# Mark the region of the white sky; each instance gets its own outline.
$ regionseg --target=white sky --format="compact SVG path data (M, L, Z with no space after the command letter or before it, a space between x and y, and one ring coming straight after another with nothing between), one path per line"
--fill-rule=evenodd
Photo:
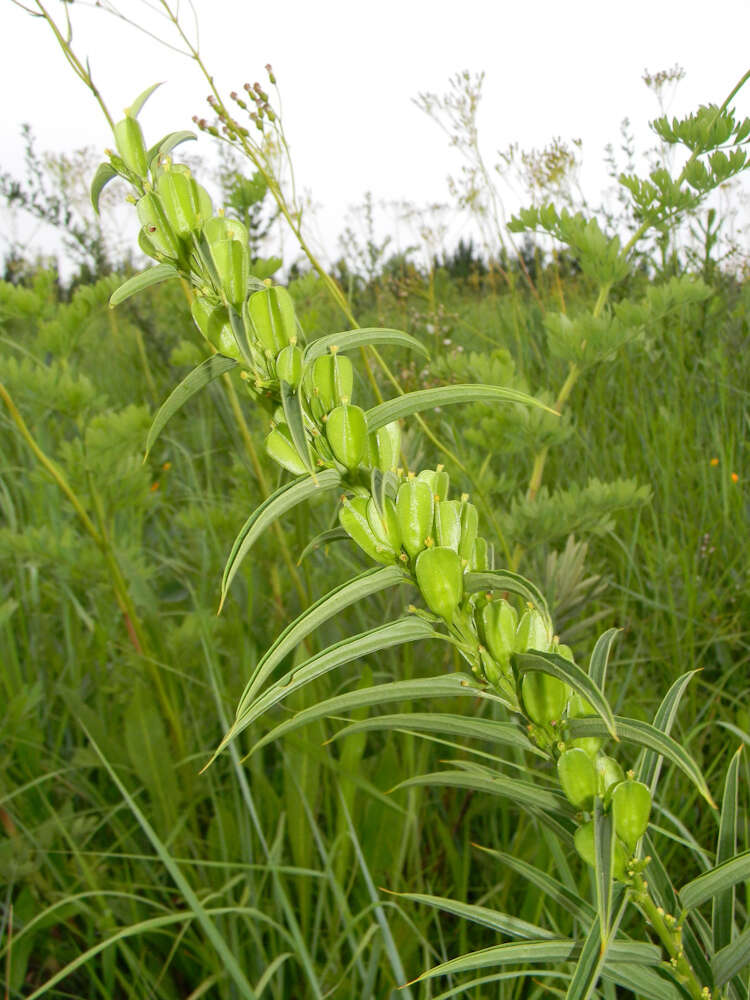
M291 143L298 181L318 206L318 230L327 256L335 257L347 210L371 190L375 201L405 199L420 203L449 200L445 178L459 164L441 131L409 100L422 90L445 92L449 77L461 69L486 72L480 131L487 159L516 140L524 148L544 146L554 136L583 139L584 183L593 201L604 179L601 154L607 141L618 142L620 119L629 116L643 149L651 140L645 123L659 113L655 99L640 80L644 70L657 71L679 63L687 71L669 111L681 114L709 101L720 103L750 64L750 0L630 0L626 4L595 0L506 2L502 0L379 0L367 3L350 0L277 0L259 5L243 0L195 0L204 59L223 93L265 76L264 64L272 63L281 87L287 135ZM2 168L21 173L19 125L32 122L39 149L64 152L89 144L101 149L112 143L106 124L91 96L70 70L44 21L32 19L9 0L0 0L2 123ZM194 65L98 10L77 0L69 5L77 54L89 57L95 79L115 117L142 90L158 80L167 81L140 115L148 142L173 129L192 128L192 114L204 114L206 86ZM159 24L141 0L122 0L121 9L131 17ZM750 115L750 86L736 101L739 112ZM44 0L58 19L63 7L59 0ZM203 137L193 147L208 154L210 140ZM183 0L184 24L191 27L190 9Z

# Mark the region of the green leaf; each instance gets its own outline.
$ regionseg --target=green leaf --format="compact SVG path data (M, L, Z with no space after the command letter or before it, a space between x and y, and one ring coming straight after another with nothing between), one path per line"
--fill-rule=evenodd
M101 193L103 189L109 181L118 176L118 173L110 163L104 162L99 165L96 171L90 187L90 197L93 208L97 215L99 214L99 202Z
M145 462L153 446L166 424L177 411L194 395L212 381L237 365L235 360L217 354L207 359L186 376L172 392L156 413L155 417L148 433L144 461Z
M146 158L149 168L156 157L166 156L173 149L177 146L187 141L196 140L197 138L195 134L189 131L176 131L166 135L155 144L149 148L146 154Z
M653 724L655 728L668 735L674 722L681 698L690 681L699 671L695 670L683 675L674 682L663 699L655 715ZM642 754L636 769L637 779L650 787L652 798L655 792L661 767L661 757L653 751L646 751Z
M433 637L434 631L430 625L418 618L411 617L397 620L345 639L315 655L282 676L251 704L246 706L238 732L252 723L270 709L295 691L342 665L395 646ZM252 748L251 753L275 737L282 727L278 727ZM314 711L320 706L313 706Z
M616 731L620 739L654 750L675 764L693 783L700 793L712 807L716 807L705 780L699 767L685 749L670 737L649 724L638 720L616 716L615 721ZM601 719L591 717L571 719L566 723L572 738L585 737L595 737L608 738L609 731Z
M450 975L473 971L477 969L510 964L529 964L533 965L549 963L556 967L561 963L575 957L579 946L571 939L549 939L544 941L514 942L494 946L467 954L440 964L424 972L411 982L418 982L444 975Z
M690 995L681 987L673 981L666 970L641 967L637 963L625 964L620 964L613 960L610 953L610 960L605 965L602 978L628 989L640 1000L689 1000ZM620 942L614 942L619 946Z
M149 287L162 282L170 278L178 276L178 271L170 264L158 264L126 280L112 295L109 303L110 307L115 307L133 295Z
M711 963L716 987L720 988L736 975L742 972L750 963L750 927L748 927L736 938L715 955Z
M589 1000L589 999L599 980L606 955L606 949L602 950L602 938L599 917L595 917L584 941L575 969L565 996L565 1000Z
M738 785L739 767L743 750L741 746L733 756L728 769L723 792L716 851L716 864L720 865L736 856L738 815ZM734 885L715 895L713 902L712 920L714 949L717 953L731 943L735 900Z
M518 390L497 386L468 384L470 385L451 385L411 392L382 403L366 412L368 429L371 432L393 421L426 410L444 406L480 402L509 402L535 406L553 413L556 412L529 395Z
M719 895L739 882L750 880L750 849L702 874L682 888L679 892L680 901L685 909L692 909L704 903L715 896Z
M253 747L253 753L261 746L305 725L326 717L334 718L369 706L427 698L464 696L481 697L482 693L475 679L469 675L457 673L447 676L443 675L413 680L392 682L367 688L360 688L334 697L302 710L275 728ZM331 739L335 739L344 733L337 733Z
M444 737L448 735L452 738L474 739L501 745L512 746L546 759L546 754L534 745L516 724L489 719L477 718L438 712L416 713L406 712L397 714L376 716L352 723L338 732L332 739L341 738L361 732L379 730L392 730L411 733L418 732L434 733ZM472 695L476 696L477 692L472 690Z
M396 789L424 786L451 787L464 788L486 794L496 795L508 799L515 804L527 809L536 814L549 812L564 816L572 816L572 809L563 796L528 782L498 774L491 777L464 771L443 771L414 776L398 784Z
M551 875L520 859L513 855L480 845L474 845L484 852L492 855L503 865L520 875L546 895L582 922L589 923L596 917L595 911L589 903Z
M341 482L340 474L335 469L328 469L315 476L302 476L282 486L263 502L250 516L243 526L234 542L223 573L219 613L222 608L232 581L242 561L264 530L290 509L316 494L335 489Z
M395 892L391 895L435 908L509 936L516 938L536 940L543 939L556 939L557 935L543 927L530 923L515 916L497 911L484 906L469 904L444 897L408 892Z
M388 588L404 582L408 579L402 570L395 566L373 568L342 584L322 597L287 626L266 653L261 657L240 699L237 712L241 713L279 663L316 629L339 614L348 607Z
M309 474L313 475L313 470L307 438L305 432L303 412L299 394L285 381L281 379L280 384L281 400L286 422L289 429L292 441L298 455Z
M545 673L562 680L588 701L601 718L606 727L608 736L618 740L614 716L610 707L604 696L588 674L575 664L557 654L538 651L513 654L512 661L521 674L534 671Z
M601 936L600 945L609 939L612 907L614 850L615 846L614 829L611 813L604 813L601 799L597 796L594 802L594 837L596 894L598 922Z
M129 107L125 109L125 114L130 117L137 118L144 105L153 92L159 87L163 85L163 81L149 87L140 94Z
M302 551L297 560L298 566L311 554L319 549L336 542L350 540L348 533L342 527L336 527L322 532L313 538L305 547Z
M617 628L611 628L599 636L592 652L589 663L588 674L599 689L604 692L606 681L606 674L608 661L614 639L621 630Z
M530 581L520 575L507 570L466 573L464 577L464 590L468 593L473 593L479 591L507 591L521 597L524 601L532 603L544 616L548 623L550 619L547 603L541 591Z
M381 345L388 345L399 346L420 353L429 359L429 353L425 346L414 337L401 331L383 328L363 328L324 336L311 343L306 350L304 359L305 365L326 354L333 347L342 353L366 346Z

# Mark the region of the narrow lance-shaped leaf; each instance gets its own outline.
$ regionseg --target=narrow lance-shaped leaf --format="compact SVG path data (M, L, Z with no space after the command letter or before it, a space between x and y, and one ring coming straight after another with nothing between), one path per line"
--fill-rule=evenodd
M345 352L366 346L382 345L399 346L420 353L429 359L429 352L421 342L412 336L401 331L384 328L363 328L355 330L323 336L309 345L305 352L305 365L309 364L317 358L326 354L333 347L339 352Z
M577 919L587 923L595 919L596 914L590 903L582 898L553 876L518 858L514 855L476 844L474 846L497 859L500 864L511 869L529 882L543 893L570 913Z
M600 977L607 950L602 948L602 937L599 916L593 922L586 936L572 977L565 995L565 1000L588 1000L596 986Z
M608 660L614 640L621 629L611 628L598 637L590 658L588 672L592 680L600 690L604 692L606 681L606 675Z
M417 713L407 712L372 717L352 723L338 732L332 739L337 739L358 733L379 730L394 730L403 732L436 734L444 737L482 740L488 743L515 747L543 758L548 756L534 745L517 725L497 720L434 712ZM476 697L477 691L471 691Z
M293 444L301 461L310 474L314 474L307 439L305 432L303 411L299 394L285 381L281 379L280 384L282 406Z
M567 816L572 815L572 808L562 796L537 785L499 774L489 776L463 771L441 771L417 776L407 779L396 786L396 789L424 786L451 787L458 787L482 793L495 795L505 798L536 815L547 812Z
M594 847L597 912L601 938L600 942L603 946L609 938L612 906L614 854L615 845L614 828L611 814L603 811L601 799L597 796L594 802Z
M667 758L687 775L700 793L712 807L716 806L701 770L687 751L673 739L647 723L638 720L616 716L615 721L616 730L620 739L653 750ZM610 735L603 721L596 717L569 719L567 725L572 738L587 737L599 737L606 738Z
M418 618L404 618L345 639L310 658L281 677L273 684L252 704L247 706L242 718L242 724L235 731L240 731L260 717L272 707L300 688L339 667L354 660L406 643L429 638L435 634L430 625Z
M235 727L242 721L243 714L257 692L279 663L308 636L324 623L339 614L348 607L374 594L404 581L405 577L401 570L396 566L371 569L326 594L300 615L285 629L259 661L240 698L234 723L211 759L210 763L236 733Z
M530 651L513 655L513 663L521 674L533 671L546 673L565 682L588 701L601 718L607 730L607 735L616 740L618 739L614 716L606 699L587 673L575 664L557 654L538 651Z
M102 191L106 185L114 178L118 176L117 172L110 163L104 162L98 166L91 184L90 191L90 197L93 208L97 215L99 214L99 202Z
M718 895L740 882L750 880L750 849L702 874L682 888L679 893L681 903L687 909L691 909L701 905L713 897Z
M380 404L367 411L368 430L372 432L395 420L426 410L445 406L481 402L503 402L518 403L537 407L552 413L557 413L533 397L518 390L504 387L468 384L470 385L451 385L411 392Z
M186 376L172 392L159 409L148 432L144 462L163 429L172 416L193 396L212 381L236 366L237 361L218 354L205 360Z
M716 857L716 864L721 865L735 856L737 843L739 767L743 750L741 746L733 756L730 762L724 787L717 840ZM714 949L717 953L731 942L734 917L735 891L733 885L714 896L712 920Z
M333 469L328 469L316 476L302 476L281 487L263 502L250 516L243 526L234 542L223 573L219 613L222 608L232 581L242 561L264 530L290 509L316 494L328 491L337 487L341 480L339 473Z
M515 938L535 940L548 939L558 939L554 933L536 924L532 924L513 915L497 911L487 907L474 904L469 904L443 897L419 893L401 892L394 892L389 895L425 905L445 912Z
M189 131L176 131L166 135L155 144L148 149L146 156L147 162L150 166L153 160L159 156L165 156L173 149L180 144L197 138L195 134Z
M694 670L683 675L673 683L662 701L655 715L653 724L655 728L669 735L674 722L681 699L690 681L700 671ZM649 786L653 797L657 786L661 765L661 757L653 751L645 750L642 755L635 769L638 780Z
M148 87L139 95L125 111L126 115L136 118L139 114L147 100L154 92L158 88L163 85L163 81Z
M172 265L166 264L157 264L134 276L124 282L112 295L110 299L110 307L115 307L133 295L147 288L171 278L176 277L178 273Z
M741 973L750 963L750 927L747 927L741 934L714 956L711 964L716 987L720 988L731 979Z
M350 541L350 536L342 527L336 527L322 532L314 537L305 547L300 554L297 560L298 567L312 553L333 543L341 541Z
M466 573L464 577L464 588L467 593L473 593L479 591L507 591L521 597L526 601L532 603L536 609L540 611L549 623L550 619L547 603L542 593L533 583L522 576L507 570Z

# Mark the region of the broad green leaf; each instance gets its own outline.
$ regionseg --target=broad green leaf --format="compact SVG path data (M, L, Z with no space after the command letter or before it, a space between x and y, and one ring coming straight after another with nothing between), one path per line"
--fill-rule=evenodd
M614 716L608 702L588 674L574 663L556 654L537 651L529 651L525 653L514 654L512 662L521 674L533 671L546 673L563 681L585 698L599 715L607 730L607 735L618 740Z
M99 214L99 202L102 190L110 180L111 180L119 175L109 162L104 162L99 165L96 171L90 187L90 197L93 208L97 215Z
M621 630L617 628L611 628L599 636L592 652L589 663L588 674L599 689L604 692L606 681L606 674L608 661L614 639Z
M406 576L397 566L373 568L342 584L319 599L287 626L259 661L241 696L237 711L238 717L279 663L316 629L339 614L348 607L399 583L405 582Z
M480 845L474 845L479 849L493 856L503 865L516 872L578 919L585 923L590 923L596 916L595 910L586 900L574 893L553 876L520 859L513 855Z
M156 89L163 85L163 81L150 86L139 95L125 111L125 114L130 117L137 118L143 106Z
M173 149L177 146L187 141L196 140L196 135L189 131L176 131L166 135L151 147L147 150L146 159L150 168L153 160L161 156L165 156Z
M530 923L515 916L478 905L465 903L445 897L406 892L393 892L392 895L438 909L509 936L529 940L556 939L557 935L543 927Z
M653 724L655 728L668 735L670 734L682 696L690 681L699 671L695 670L683 675L674 682L663 699L655 715ZM657 786L661 765L661 756L650 749L642 753L635 770L638 780L649 786L653 797Z
M436 772L414 776L398 784L395 789L402 789L421 786L454 787L465 788L482 793L500 796L537 814L547 812L565 816L572 815L572 809L563 796L534 784L500 774L490 777L461 770Z
M305 365L326 354L332 347L341 353L354 350L361 347L377 345L390 345L403 347L422 354L429 359L429 352L421 342L412 336L401 331L383 328L363 328L324 336L309 345L305 352Z
M431 638L435 633L430 625L418 618L410 617L390 622L355 636L347 638L315 655L282 676L244 710L240 727L230 729L232 735L249 725L275 705L300 688L342 665L401 644ZM254 747L252 753L264 742L269 742L270 735Z
M470 696L474 698L482 696L482 692L474 678L469 675L457 673L413 680L392 682L367 688L360 688L334 697L302 710L270 731L253 748L253 753L261 746L305 725L326 717L332 718L339 717L359 709L376 705L427 698ZM343 731L330 739L336 739ZM359 723L351 724L358 727Z
M243 526L234 542L223 573L219 613L222 608L232 581L242 561L264 530L289 510L318 493L322 493L336 488L341 482L340 474L335 469L328 469L315 476L302 476L282 486L263 502L250 516Z
M171 278L178 276L178 271L170 264L157 264L134 276L124 282L112 295L109 303L110 307L115 307L133 295L147 288Z
M685 749L670 737L649 724L638 720L616 716L615 721L616 731L620 739L655 751L665 757L683 771L710 805L716 807L705 780L699 767ZM593 736L607 738L609 733L603 721L596 717L569 719L567 725L572 738Z
M147 435L146 448L144 459L145 462L153 446L167 423L176 412L194 395L215 379L236 366L238 362L222 355L216 354L205 360L186 376L172 392L157 412Z
M612 908L614 855L615 843L614 830L611 813L604 813L601 799L597 796L594 802L594 818L595 877L598 923L601 937L599 942L603 945L609 939Z
M726 891L739 882L750 880L750 849L702 874L682 888L679 892L679 897L682 904L686 909L692 909L703 904L710 899Z
M522 597L524 601L532 603L544 616L546 620L550 622L549 610L545 599L540 590L530 581L519 575L507 570L466 573L464 577L464 588L467 593L474 593L478 591L507 591Z
M739 747L730 762L724 787L721 809L716 851L716 865L720 865L736 856L737 844L738 808L738 778L743 748ZM732 886L714 896L712 919L714 949L717 953L731 943L734 918L735 892Z
M299 394L285 381L281 379L280 384L281 400L286 422L289 429L292 441L298 455L308 472L313 475L313 470L307 438L305 432L303 411Z
M379 404L366 412L368 429L371 432L395 420L426 410L445 406L481 402L491 403L506 402L535 406L552 413L556 412L528 394L510 388L477 384L451 385L411 392Z
M747 927L739 936L715 955L711 963L715 984L719 989L735 976L741 973L750 963L750 927Z
M313 538L305 547L302 551L297 560L297 565L300 566L306 557L319 549L336 542L350 540L348 533L342 527L336 527L322 532Z
M488 719L434 712L420 713L409 712L371 717L351 724L338 732L333 739L337 739L360 732L378 730L390 730L433 733L453 738L475 739L497 744L515 747L543 758L547 755L532 743L521 729L515 724Z

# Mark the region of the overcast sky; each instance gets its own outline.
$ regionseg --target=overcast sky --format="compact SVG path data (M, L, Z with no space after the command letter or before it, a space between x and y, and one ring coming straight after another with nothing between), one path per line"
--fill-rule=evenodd
M687 71L669 110L682 114L701 103L720 102L750 64L750 2L746 0L648 0L616 4L600 0L509 2L502 0L380 0L368 3L351 0L276 0L266 5L243 0L195 0L202 54L222 93L264 77L264 64L272 63L281 87L285 121L300 184L319 207L317 229L329 257L337 255L336 238L344 227L347 209L371 190L375 201L401 199L421 203L449 200L445 177L459 165L440 130L411 102L420 91L445 92L449 77L463 69L486 74L479 132L487 158L516 141L524 148L545 146L553 136L583 139L584 181L592 198L603 181L602 154L606 142L617 141L620 120L629 115L642 146L649 144L647 121L658 113L658 105L641 80L645 68L654 72L678 63ZM19 125L31 122L41 148L61 152L88 145L101 149L112 143L107 126L91 96L70 70L44 21L32 19L9 0L0 0L3 167L21 173ZM193 113L204 114L206 86L194 65L102 11L76 0L69 4L77 53L89 57L95 79L115 116L143 89L158 80L167 81L140 115L148 140L174 129L190 128ZM119 9L177 41L140 0L123 0ZM736 102L741 113L750 115L750 88ZM58 19L64 6L58 0L44 0ZM193 32L190 8L183 1L184 23ZM207 150L211 141L202 137L197 148Z

